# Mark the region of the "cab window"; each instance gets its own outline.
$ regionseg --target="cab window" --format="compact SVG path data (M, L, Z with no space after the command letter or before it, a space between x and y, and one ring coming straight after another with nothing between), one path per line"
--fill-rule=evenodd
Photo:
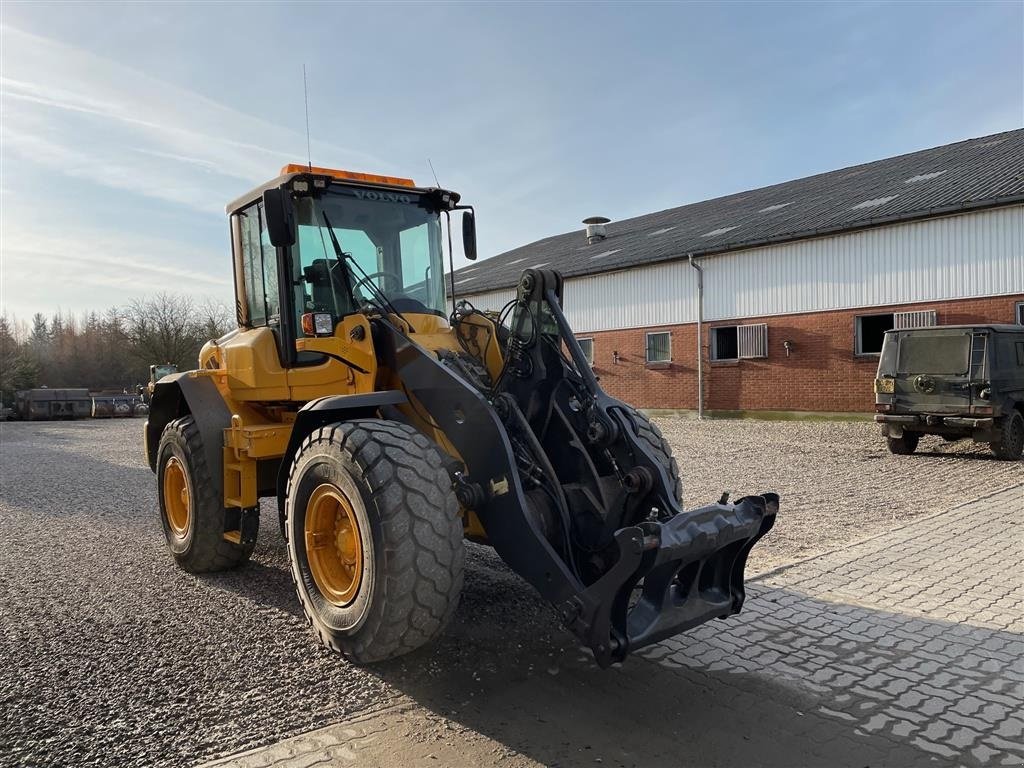
M301 335L301 315L307 312L330 313L335 323L345 316L357 311L368 302L377 303L381 293L400 312L432 313L445 317L445 299L441 258L440 226L437 215L417 203L414 197L399 201L357 197L356 190L341 188L316 198L302 197L296 201L297 239L292 255L296 334ZM331 237L332 231L344 256L338 259Z
M239 212L241 251L244 286L250 326L278 326L280 322L280 299L278 285L276 250L270 243L263 213L262 201Z

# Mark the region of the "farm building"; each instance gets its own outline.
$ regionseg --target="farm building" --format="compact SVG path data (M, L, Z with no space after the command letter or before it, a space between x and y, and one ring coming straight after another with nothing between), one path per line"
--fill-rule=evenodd
M557 268L567 277L563 308L608 392L640 407L728 412L752 410L862 412L874 410L872 385L883 333L894 327L979 322L1024 323L1024 133L1022 129L930 149L620 221L588 218L585 228L535 242L455 271L456 292L480 309L499 309L514 297L519 274L525 267Z

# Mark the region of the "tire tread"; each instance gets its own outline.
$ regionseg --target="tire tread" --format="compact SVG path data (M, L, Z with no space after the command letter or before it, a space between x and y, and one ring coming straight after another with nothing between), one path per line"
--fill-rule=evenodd
M387 420L364 419L324 426L310 434L299 447L289 472L288 491L296 487L301 458L309 451L326 443L347 454L363 475L352 479L365 483L380 520L383 543L384 576L377 599L383 600L382 611L371 610L367 621L354 635L342 638L321 628L299 586L296 562L292 563L292 575L304 612L324 644L360 663L370 663L403 655L430 641L445 629L456 609L463 582L464 553L462 524L449 477L436 446L412 427ZM291 514L290 504L286 504L286 515Z
M672 453L671 446L658 427L646 415L639 411L633 411L632 415L637 429L638 436L647 443L666 469L673 484L673 492L677 502L682 503L682 483L678 464Z
M165 428L161 438L161 447L167 439L178 442L186 456L192 482L194 530L192 534L192 546L187 554L175 556L180 565L189 573L208 573L232 569L245 562L250 558L255 545L239 545L223 538L224 511L223 499L218 498L207 461L201 436L193 416L187 415L170 422Z

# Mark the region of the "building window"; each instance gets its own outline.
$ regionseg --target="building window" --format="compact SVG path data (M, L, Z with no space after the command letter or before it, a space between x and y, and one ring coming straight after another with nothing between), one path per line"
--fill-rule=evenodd
M651 363L665 363L671 361L671 336L670 332L655 332L646 334L646 362Z
M738 341L737 326L722 326L711 329L711 360L733 360L738 359Z
M720 326L711 329L711 360L727 360L764 358L768 357L768 332L766 323L732 326Z
M1016 322L1019 324L1024 325L1024 302L1020 302L1016 304Z
M856 344L855 351L857 355L875 355L880 354L885 332L894 328L894 317L893 313L858 316L856 320Z
M592 338L578 338L577 341L590 367L594 365L594 346Z
M856 340L855 351L857 355L876 355L880 353L885 332L894 329L900 330L914 328L932 326L937 324L937 315L935 310L921 310L908 312L891 313L857 316L856 321Z

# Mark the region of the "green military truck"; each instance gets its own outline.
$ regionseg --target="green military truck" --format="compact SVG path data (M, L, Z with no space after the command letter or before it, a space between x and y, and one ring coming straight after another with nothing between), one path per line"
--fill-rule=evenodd
M951 442L968 437L978 443L988 443L997 457L1008 460L1020 459L1024 446L1024 325L955 325L888 331L885 336L874 386L876 397L875 416L893 454L909 454L915 451L922 435L938 435Z

